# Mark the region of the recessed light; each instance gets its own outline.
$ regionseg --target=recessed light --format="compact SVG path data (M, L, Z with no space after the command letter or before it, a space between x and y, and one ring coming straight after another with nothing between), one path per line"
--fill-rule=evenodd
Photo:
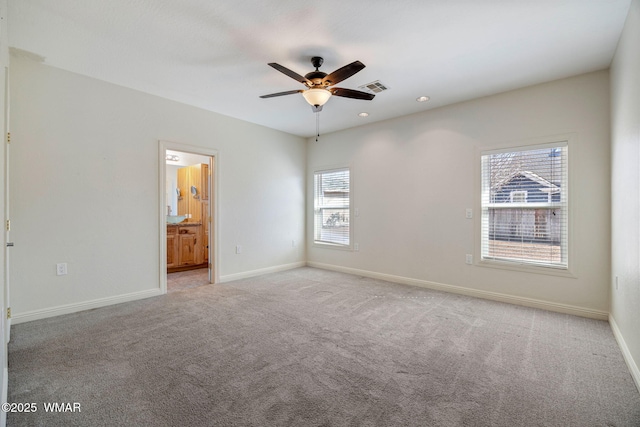
M365 112L362 112L358 114L358 116L364 118L369 116L369 113Z
M415 99L417 100L415 101L420 102L425 102L430 100L431 99L427 96L421 96Z

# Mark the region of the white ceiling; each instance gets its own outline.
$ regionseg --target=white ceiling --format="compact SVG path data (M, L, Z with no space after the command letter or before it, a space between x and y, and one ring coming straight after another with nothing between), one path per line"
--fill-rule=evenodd
M353 89L378 79L390 88L369 101L332 97L319 115L322 134L586 72L607 68L611 62L631 0L325 0L312 2L300 0L108 0L9 0L9 42L14 53L42 60L47 64L297 135L313 136L316 128L315 115L300 94L260 100L259 95L304 88L301 84L266 65L274 61L302 75L312 70L310 56L324 56L325 62L321 69L327 73L356 60L363 61L367 68L336 86ZM426 104L414 101L421 94L432 97ZM368 118L357 117L363 110L370 114Z

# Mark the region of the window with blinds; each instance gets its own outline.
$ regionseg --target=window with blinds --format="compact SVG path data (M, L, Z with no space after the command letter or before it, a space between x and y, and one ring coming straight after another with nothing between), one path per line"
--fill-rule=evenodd
M568 146L566 142L562 142L533 147L519 151L495 151L483 153L481 157L482 167L482 193L481 254L483 260L494 260L562 269L568 269Z
M350 173L349 168L315 172L314 177L314 243L330 244L349 247L350 243Z

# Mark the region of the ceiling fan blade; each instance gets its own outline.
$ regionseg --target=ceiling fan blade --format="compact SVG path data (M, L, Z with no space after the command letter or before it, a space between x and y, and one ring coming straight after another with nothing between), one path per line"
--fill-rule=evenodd
M329 86L336 84L350 77L365 68L365 65L359 61L355 61L335 71L328 75L323 78L323 83L328 83Z
M312 105L311 108L312 106L312 112L316 113L322 111L323 106L319 105L320 106L316 106Z
M276 93L265 95L260 96L260 98L268 98L281 96L293 94L298 93L305 91L301 89L302 90L294 90Z
M360 91L350 89L338 88L330 88L329 90L333 95L343 97L364 100L372 100L376 95Z
M291 70L279 64L275 63L268 63L268 65L277 70L299 82L305 84L311 85L312 83L306 77L302 76Z

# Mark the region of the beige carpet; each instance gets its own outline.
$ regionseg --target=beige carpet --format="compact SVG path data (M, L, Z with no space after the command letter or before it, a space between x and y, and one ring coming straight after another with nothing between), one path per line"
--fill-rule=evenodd
M201 286L160 297L13 326L9 354L9 402L36 402L37 413L8 413L9 426L526 426L588 426L640 427L640 398L607 322L598 321L315 269L303 268L219 285ZM44 402L80 402L81 412L52 413L44 411Z
M180 291L182 291L196 287L210 284L208 276L208 269L204 268L202 269L197 269L180 272L168 273L167 276L167 292L170 293Z

